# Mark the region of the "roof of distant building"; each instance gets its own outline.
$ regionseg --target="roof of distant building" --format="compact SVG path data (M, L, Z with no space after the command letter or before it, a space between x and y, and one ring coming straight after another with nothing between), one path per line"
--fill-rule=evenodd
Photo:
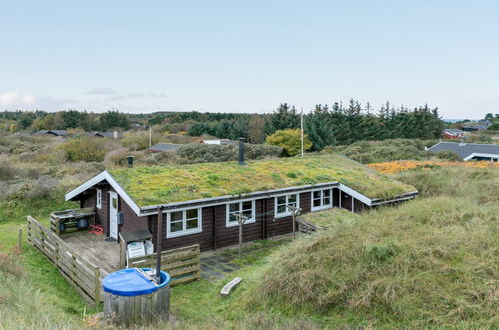
M433 146L428 149L428 151L436 152L445 151L450 151L455 153L459 155L461 159L465 160L474 154L487 155L495 155L499 156L499 145L489 144L460 143L448 142L439 142Z
M153 152L162 152L175 151L179 149L182 145L181 144L161 143L156 143L156 144L146 150Z
M48 134L58 136L64 136L68 133L67 132L66 130L40 130L35 134Z

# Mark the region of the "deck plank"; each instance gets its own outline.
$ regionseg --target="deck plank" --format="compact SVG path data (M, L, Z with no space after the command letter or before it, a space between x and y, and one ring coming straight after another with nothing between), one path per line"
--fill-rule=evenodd
M106 237L102 235L97 235L86 232L77 232L75 233L61 235L61 238L83 257L96 265L104 271L100 274L104 276L118 269L119 269L119 243L106 241Z

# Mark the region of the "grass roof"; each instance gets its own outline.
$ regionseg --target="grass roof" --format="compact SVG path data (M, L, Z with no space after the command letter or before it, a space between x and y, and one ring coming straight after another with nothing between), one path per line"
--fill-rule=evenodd
M187 165L143 167L128 169L112 169L110 173L136 203L140 206L163 204L230 195L238 196L246 193L328 182L340 182L372 199L380 199L393 198L402 194L415 191L414 187L398 182L363 165L339 155L320 155L301 158L285 158L254 161L247 161L246 165L241 166L236 162L203 163Z

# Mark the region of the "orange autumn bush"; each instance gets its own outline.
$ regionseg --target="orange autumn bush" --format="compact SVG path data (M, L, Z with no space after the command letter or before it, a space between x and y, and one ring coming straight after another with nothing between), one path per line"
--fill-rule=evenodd
M483 168L495 168L499 169L499 163L495 162L484 161L474 162L466 162L432 161L394 161L390 162L386 162L374 163L367 165L370 167L384 174L390 174L415 169L420 169L440 167L442 166L449 167L458 167Z

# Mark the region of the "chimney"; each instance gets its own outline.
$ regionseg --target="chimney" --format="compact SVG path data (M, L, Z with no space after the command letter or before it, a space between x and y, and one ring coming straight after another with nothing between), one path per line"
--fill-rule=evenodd
M239 143L239 165L245 165L244 162L244 142L246 139L242 137L240 137L239 139L238 137Z
M126 157L128 165L129 168L133 168L134 156L130 156L132 155Z

